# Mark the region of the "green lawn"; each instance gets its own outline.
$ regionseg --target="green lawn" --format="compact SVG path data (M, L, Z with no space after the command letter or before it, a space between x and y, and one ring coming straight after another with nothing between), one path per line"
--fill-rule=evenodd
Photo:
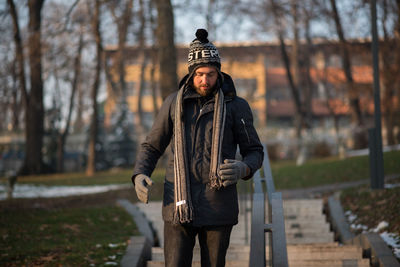
M340 160L336 158L332 158L311 160L300 166L296 166L295 162L271 162L272 172L276 188L279 190L318 186L319 185L330 184L367 179L370 177L369 170L369 160L368 156L361 156ZM94 177L88 177L83 173L51 174L47 175L18 177L18 183L42 184L47 185L95 185L131 183L130 178L133 170L116 169L116 170L98 172ZM393 174L400 174L400 151L384 152L384 167L386 175ZM163 177L165 173L165 169L156 169L151 178L156 182L156 186L162 186Z
M139 234L130 216L121 208L114 206L104 206L106 207L74 208L67 208L52 210L40 209L0 210L0 266L83 266L95 265L102 266L108 261L119 262L127 246L127 242L132 235Z
M131 183L132 169L116 169L114 170L104 171L98 172L92 177L86 176L84 172L76 173L68 173L52 174L33 176L35 175L18 177L18 183L25 184L37 184L53 186L60 185L67 185L71 186L78 185L96 185L119 184L124 184ZM160 169L156 169L151 177L157 181L161 181L165 172L164 170ZM2 180L4 181L4 177Z
M310 187L327 184L331 184L352 181L367 179L370 177L369 170L369 160L368 156L361 156L340 160L333 158L326 159L312 160L301 166L297 166L292 162L280 162L272 163L272 172L276 188L279 189L288 189ZM400 151L389 152L384 153L384 165L385 175L394 174L400 174Z

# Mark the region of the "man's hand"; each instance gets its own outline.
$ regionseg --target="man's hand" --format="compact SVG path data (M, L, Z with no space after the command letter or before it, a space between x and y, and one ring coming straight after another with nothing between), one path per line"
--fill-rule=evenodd
M247 176L250 174L250 170L248 166L243 162L238 160L229 159L225 159L223 164L220 165L219 175L220 175L224 187L237 183L238 180Z
M135 178L135 188L137 196L140 201L144 203L148 203L149 190L148 186L149 187L153 185L153 182L151 178L146 175L142 174L138 174Z

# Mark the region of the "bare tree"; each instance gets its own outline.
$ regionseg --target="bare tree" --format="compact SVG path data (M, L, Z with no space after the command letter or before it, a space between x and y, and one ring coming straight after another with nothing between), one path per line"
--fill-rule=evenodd
M381 18L381 22L383 35L383 41L380 45L381 60L382 62L381 67L382 87L383 91L384 123L386 130L386 138L389 145L392 145L396 143L396 139L394 129L396 125L400 125L400 118L398 115L400 112L400 108L396 104L396 96L397 98L397 104L400 99L399 95L400 91L400 12L400 1L383 0L378 2L383 14ZM388 27L388 23L393 25L392 30ZM400 142L400 137L397 141Z
M306 115L303 107L301 101L300 94L299 90L292 73L291 62L289 57L284 39L284 31L281 20L279 19L283 16L281 7L273 0L270 0L273 15L276 27L276 33L279 40L280 47L282 59L286 70L286 75L289 83L289 87L291 91L296 111L298 118L298 122L297 137L300 138L301 136L301 128L307 126L307 123L305 119Z
M13 0L7 0L8 5L10 10L10 14L12 18L14 35L15 51L15 58L16 60L11 69L11 73L15 84L17 79L19 80L20 92L22 96L23 105L26 107L27 106L26 102L27 96L26 82L26 78L24 68L25 60L23 50L23 46L21 38L19 22L18 21L18 16L16 8ZM18 128L19 122L19 107L18 94L17 90L13 90L13 104L12 104L14 112L13 113L13 127L14 129Z
M91 92L92 108L92 112L90 124L89 142L88 153L88 157L86 171L86 176L93 176L96 171L96 146L98 138L98 109L97 98L100 80L101 71L102 57L103 48L100 29L100 8L101 4L100 0L95 0L94 13L92 17L92 25L93 35L95 40L96 46L96 58L95 77L93 83Z
M355 148L361 148L365 147L367 143L363 117L360 105L359 94L356 89L356 88L352 73L352 68L349 51L348 50L348 45L347 41L345 37L339 13L337 7L336 0L330 0L330 4L331 6L333 19L335 23L336 31L339 39L340 49L342 61L342 67L346 78L347 86L348 93L350 101L350 105L353 115L353 119L356 124L356 130L354 138L354 144Z
M157 37L158 55L160 68L159 71L159 75L160 89L163 100L171 93L177 89L177 76L176 71L177 67L176 54L176 50L174 40L174 22L172 5L170 0L155 0L158 14L157 25L158 23L157 33Z
M158 84L155 77L155 73L157 64L157 54L156 41L154 40L152 41L151 50L151 58L150 79L150 85L152 89L153 107L154 118L157 115L158 111L157 97L158 93ZM149 23L151 28L152 36L156 36L157 34L157 24L153 15L154 3L155 0L150 0L148 6L150 16L149 17Z
M127 113L127 89L125 77L125 49L128 31L129 27L131 23L132 17L133 0L127 0L123 2L111 1L108 2L114 22L117 27L118 35L118 43L114 65L114 69L116 70L118 77L118 81L117 83L113 81L113 78L110 73L109 66L107 66L107 62L105 62L105 69L108 81L110 84L114 94L116 95L116 99L118 99L120 109L119 116L118 120L120 124L125 121ZM117 9L119 5L122 6L122 11L119 17L117 13Z
M145 7L143 0L139 0L140 9L138 14L139 18L139 27L137 35L138 37L138 44L139 42L138 48L139 52L138 61L140 65L140 69L139 80L137 86L137 113L135 117L136 124L136 129L140 137L139 140L140 140L142 135L144 135L145 129L143 109L142 105L143 97L145 89L145 72L148 60L147 60L145 48L145 35L144 30L146 26Z
M59 133L57 143L57 172L64 172L64 156L66 139L69 133L70 129L72 114L74 106L74 102L77 89L79 85L79 82L81 70L81 61L83 45L83 41L82 30L79 39L78 48L74 62L73 77L71 87L71 93L69 102L68 113L65 127L63 131Z
M29 14L28 28L29 30L28 44L29 56L30 82L30 92L27 91L24 70L25 61L24 59L17 12L13 0L8 0L8 3L14 26L14 41L16 45L16 56L19 66L18 70L21 88L23 96L25 108L25 123L26 145L25 160L20 172L24 174L36 174L44 172L44 165L42 159L42 151L44 128L43 119L44 115L43 96L42 64L41 41L41 11L45 0L33 0L28 2Z

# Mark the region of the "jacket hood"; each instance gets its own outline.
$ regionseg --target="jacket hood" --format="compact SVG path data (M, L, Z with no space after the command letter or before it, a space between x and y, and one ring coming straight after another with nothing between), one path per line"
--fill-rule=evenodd
M223 72L219 72L220 77L218 78L220 82L222 79L222 84L221 88L223 92L225 97L232 97L232 98L236 96L236 89L234 85L234 83L230 75L227 74ZM181 88L183 86L187 86L192 75L190 74L186 74L181 80L179 84L179 88Z

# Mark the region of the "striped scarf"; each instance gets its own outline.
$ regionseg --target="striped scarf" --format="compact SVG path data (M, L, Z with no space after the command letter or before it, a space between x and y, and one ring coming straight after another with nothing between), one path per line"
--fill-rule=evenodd
M188 223L192 221L193 217L193 209L190 191L190 182L188 161L186 153L185 128L183 120L183 97L185 89L185 85L180 88L178 92L175 106L174 135L174 182L175 186L174 195L175 208L174 215L174 223L179 224ZM220 189L222 185L221 179L218 174L219 166L221 162L221 153L226 114L226 108L223 91L219 88L215 96L213 122L212 143L210 169L210 184L212 189Z

